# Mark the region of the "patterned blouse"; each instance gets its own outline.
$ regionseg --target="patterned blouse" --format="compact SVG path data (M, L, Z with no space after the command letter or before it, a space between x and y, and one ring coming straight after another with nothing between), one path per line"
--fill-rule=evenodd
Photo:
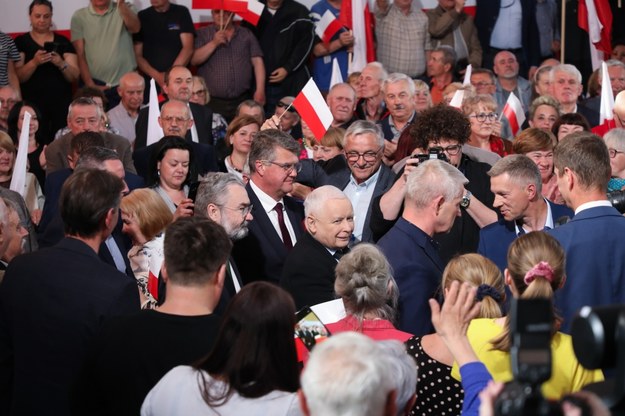
M422 337L415 336L406 341L406 345L408 354L413 357L417 365L418 370L417 387L417 399L415 405L410 414L413 415L461 415L464 392L459 382L451 377L451 367L437 361L426 354L422 347L421 343Z

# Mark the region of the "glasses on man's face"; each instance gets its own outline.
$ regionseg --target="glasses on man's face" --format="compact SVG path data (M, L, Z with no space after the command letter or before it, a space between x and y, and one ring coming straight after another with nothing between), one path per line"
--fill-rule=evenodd
M232 208L225 206L221 206L221 207L232 211L239 212L242 216L244 218L251 212L253 208L253 204L248 204L250 205L246 205L236 208Z
M625 152L616 150L617 149L609 148L608 150L610 158L615 158L618 154L625 153Z
M376 151L369 151L362 153L351 151L345 153L346 159L351 163L355 163L359 161L361 156L365 162L370 163L377 162L379 154L382 148L381 148Z
M168 116L163 116L165 117L161 117L161 120L167 123L170 123L175 121L176 123L180 124L189 120L189 118L178 117Z
M434 146L429 148L428 151L437 150L440 152L444 152L448 154L450 156L454 156L458 154L461 150L462 146L460 145L450 145L445 147L439 146Z
M290 174L294 169L297 174L301 171L301 165L299 162L295 163L279 163L271 161L263 160L262 163L269 165L274 165L280 167L286 174Z
M485 122L487 119L492 122L496 120L498 116L498 114L493 112L489 113L482 113L476 114L469 116L478 120L478 122Z
M288 104L281 101L279 101L276 105L276 107L288 109L285 111L288 111L292 113L296 113L296 109L291 105L291 106Z

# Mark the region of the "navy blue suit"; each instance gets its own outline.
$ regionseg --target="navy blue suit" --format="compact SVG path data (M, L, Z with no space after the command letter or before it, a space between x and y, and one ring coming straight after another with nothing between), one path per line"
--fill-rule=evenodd
M497 222L484 227L480 230L480 238L477 252L492 261L499 267L502 272L507 266L507 252L510 245L517 237L514 221L507 221L500 217ZM563 217L573 217L573 211L565 205L556 204L548 200L550 207L553 221L556 227L559 220Z
M614 207L595 207L578 212L569 223L548 232L561 243L566 253L566 281L563 287L556 292L556 305L564 320L562 331L569 332L572 319L582 306L594 306L625 303L625 219Z
M243 239L235 242L233 250L233 257L237 265L242 281L246 283L259 280L272 282L278 284L280 280L285 260L289 252L271 222L260 201L249 184L245 187L253 207L251 212L254 219L249 224L249 234ZM304 215L302 204L290 197L284 196L283 201L287 216L290 221L297 240L302 236Z
M437 246L433 239L417 227L400 217L390 231L378 242L379 248L383 251L393 269L395 279L399 289L399 312L398 329L420 336L434 332L431 320L431 313L428 300L435 297L440 286L444 265L438 253Z

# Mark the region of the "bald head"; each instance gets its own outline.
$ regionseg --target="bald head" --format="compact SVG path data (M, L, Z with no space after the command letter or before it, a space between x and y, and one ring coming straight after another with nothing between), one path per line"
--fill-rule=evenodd
M616 126L621 128L625 128L625 91L622 91L617 94L615 98L613 111L615 120Z
M165 136L176 136L184 138L187 132L191 127L193 123L187 103L177 100L169 100L162 106L160 115L158 121L162 129Z
M122 104L126 110L132 113L137 113L143 101L143 98L145 86L144 78L136 72L128 72L121 77L118 89Z

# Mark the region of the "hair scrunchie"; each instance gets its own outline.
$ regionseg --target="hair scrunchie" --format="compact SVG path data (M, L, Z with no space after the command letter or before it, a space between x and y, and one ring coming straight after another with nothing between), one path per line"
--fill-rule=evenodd
M499 303L501 300L501 294L493 287L489 285L485 284L481 284L477 289L476 300L481 301L485 298L483 297L489 296Z
M554 271L547 261L541 261L530 269L524 276L524 283L527 285L534 281L537 276L541 276L551 283L553 280Z

